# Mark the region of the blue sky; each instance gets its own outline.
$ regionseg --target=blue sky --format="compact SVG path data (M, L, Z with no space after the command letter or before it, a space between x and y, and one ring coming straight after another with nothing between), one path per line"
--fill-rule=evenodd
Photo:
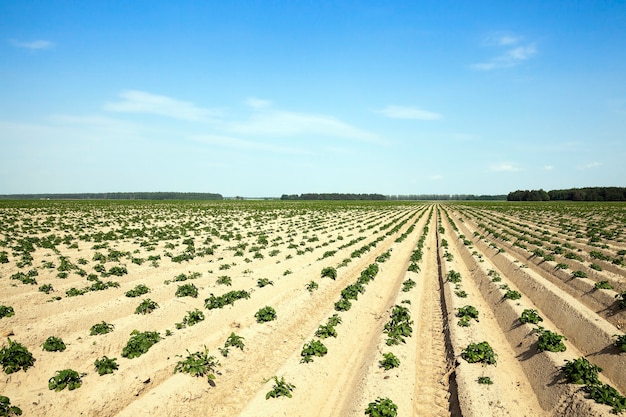
M0 1L0 194L135 191L217 192L227 196L276 196L309 192L343 192L397 194L504 194L517 189L554 189L591 186L626 186L626 3L622 1L472 1L201 1Z

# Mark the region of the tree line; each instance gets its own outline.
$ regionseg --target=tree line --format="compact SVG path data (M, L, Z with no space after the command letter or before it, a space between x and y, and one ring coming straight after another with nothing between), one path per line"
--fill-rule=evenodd
M223 200L222 194L212 193L176 192L113 192L111 193L63 193L41 194L22 194L0 195L0 199L17 199L22 200L45 199L59 199L82 200Z
M387 200L386 196L379 194L364 194L342 193L306 193L301 195L293 194L289 195L283 194L280 199L283 200Z
M576 188L557 190L552 190L547 192L543 190L517 190L508 194L507 201L626 201L626 187L586 187L584 188Z

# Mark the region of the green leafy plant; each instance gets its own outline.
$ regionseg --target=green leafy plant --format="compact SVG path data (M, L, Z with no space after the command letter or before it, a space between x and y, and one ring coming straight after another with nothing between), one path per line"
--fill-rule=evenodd
M586 385L584 388L587 393L589 393L591 399L598 403L607 405L613 408L613 413L616 414L626 411L626 397L622 396L615 388L607 384L598 384L594 385Z
M312 293L313 291L318 289L319 287L319 286L315 281L311 281L305 286L306 290Z
M40 286L39 289L40 292L45 292L43 293L48 294L52 291L54 291L53 286L50 284L44 284Z
M402 290L403 292L407 292L417 285L415 281L409 278L403 282Z
M468 295L466 291L462 290L457 290L459 291L455 291L455 294L460 298L467 298Z
M221 296L215 296L211 293L209 298L205 299L205 308L210 310L224 307L226 305L233 305L236 300L242 299L246 299L250 298L250 293L244 290L237 291L231 291Z
M616 293L615 298L618 300L617 305L619 309L626 309L626 292L621 292L617 294Z
M324 325L320 325L316 331L315 336L320 337L318 338L324 339L330 337L337 337L337 333L334 326L330 324L322 324Z
M397 417L398 408L396 404L388 398L383 398L379 397L373 402L369 403L365 411L365 415L372 417Z
M587 274L583 271L579 270L577 270L573 272L572 275L573 278L587 278Z
M613 289L613 286L607 281L605 280L594 283L594 288L597 289L609 289L609 290Z
M447 273L446 277L448 282L456 283L460 283L461 281L461 275L460 273L453 270L451 270Z
M66 346L62 339L54 336L51 336L46 339L46 341L42 344L43 350L51 352L60 351L64 351L66 348Z
M621 352L626 352L626 335L617 335L617 334L613 336L617 338L614 342L614 346L618 348Z
M335 310L340 311L347 311L351 308L352 304L349 300L342 298L334 304L334 306Z
M568 383L579 384L599 384L600 382L598 375L602 370L602 368L590 363L586 358L582 357L572 361L566 360L565 365L560 368L564 377Z
M203 312L197 309L191 311L187 311L187 316L184 317L182 323L176 323L176 328L180 329L187 326L192 326L204 320L205 320L205 316Z
M276 312L273 308L269 306L265 306L259 310L255 313L255 317L258 323L268 322L271 321L275 320L277 316Z
M232 286L232 278L226 275L221 275L223 276L219 276L216 281L216 284L221 285Z
M94 365L96 370L100 376L108 374L112 374L114 370L118 370L119 366L116 362L117 358L109 358L106 356L104 356L100 359L95 360Z
M144 300L143 300L135 310L135 314L148 314L155 310L155 309L159 308L158 304L154 301L148 298Z
M184 284L178 287L175 294L176 297L183 297L187 296L195 298L197 298L198 294L198 288L192 283L187 283L189 284Z
M14 308L10 306L0 305L0 318L9 317L10 317L16 314L15 313Z
M477 381L479 384L492 385L493 383L493 382L490 377L486 376L480 376Z
M244 337L236 335L233 331L231 334L227 339L224 345L225 348L231 347L235 347L238 348L243 351L245 346L244 341L243 343Z
M456 316L460 318L459 322L457 324L462 327L466 327L470 325L470 321L473 317L478 323L478 310L473 306L469 305L464 307L458 308L458 312L457 312Z
M146 294L150 292L150 290L146 285L142 284L138 284L132 289L126 292L125 295L127 297L132 297L132 298L140 296Z
M114 324L106 323L105 321L101 321L103 322L95 324L90 328L90 336L105 334L112 332L114 328Z
M461 356L465 360L470 363L481 363L484 365L496 365L496 355L491 347L488 342L485 341L480 343L471 343L462 351Z
M270 280L266 278L262 278L257 280L257 287L262 288L268 285L272 285L273 287L273 281Z
M217 367L221 366L215 357L209 354L209 350L205 346L203 351L199 351L191 354L187 349L188 356L184 359L178 362L173 372L187 373L195 377L201 377L206 376L209 383L215 380L215 374L219 374Z
M22 415L22 410L16 406L12 406L9 398L5 396L0 395L0 416L5 417L17 416Z
M273 376L274 384L272 388L266 395L266 400L270 398L275 398L283 396L290 398L292 398L292 392L296 387L292 383L287 383L283 377L279 380L277 376Z
M514 300L522 299L521 298L522 296L521 295L518 291L508 289L510 290L507 290L504 296L505 299Z
M26 347L18 342L14 342L8 337L8 346L4 346L0 351L0 363L2 366L5 373L10 374L18 371L21 369L25 371L29 368L33 366L36 360Z
M399 367L400 363L399 359L391 352L387 353L383 353L383 359L379 362L381 367L385 369L385 370L389 370L394 368Z
M129 359L137 358L148 351L154 344L158 343L161 339L159 332L153 331L148 331L140 332L134 329L131 333L131 337L122 351L122 356Z
M314 356L321 357L327 354L328 351L325 345L321 342L317 340L312 340L304 345L300 355L302 356L301 361L303 363L308 363L313 361L312 357Z
M556 352L561 352L566 351L566 347L562 340L567 340L565 336L563 336L539 326L538 328L533 331L539 335L537 348L541 352L545 351Z
M335 268L331 267L326 267L321 270L321 275L322 279L324 277L332 278L330 279L335 280L337 277L337 272Z
M520 317L520 322L524 324L529 323L536 324L544 320L543 319L540 315L539 315L537 311L533 309L525 309L522 313Z
M79 374L78 372L71 369L64 369L66 370L56 371L56 375L49 379L48 384L48 388L57 392L61 391L67 387L70 391L81 387L82 383L82 378L86 374Z

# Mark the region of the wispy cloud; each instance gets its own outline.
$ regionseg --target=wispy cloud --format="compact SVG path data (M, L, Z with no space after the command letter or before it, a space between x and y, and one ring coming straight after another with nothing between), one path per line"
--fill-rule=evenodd
M554 166L550 165L545 165L544 168L544 170L549 171L551 171L555 169Z
M430 175L429 178L430 180L437 181L442 180L444 178L443 175L439 174L432 174L434 175Z
M390 118L397 119L427 120L438 120L444 118L441 114L429 111L423 110L417 107L405 106L389 105L383 109L376 112Z
M602 163L596 162L590 162L592 163L582 164L577 166L577 169L580 170L586 170L590 169L597 168L603 165Z
M115 112L144 113L154 114L184 120L202 122L214 121L221 114L218 110L199 107L192 103L184 101L180 101L169 97L135 90L128 90L120 94L122 101L105 103L104 109L108 111Z
M52 49L55 45L53 42L45 40L25 41L19 41L14 39L9 42L15 47L33 50L48 49Z
M513 67L529 59L537 53L537 47L532 43L523 43L523 38L508 34L495 33L487 35L483 41L484 46L498 49L501 52L496 56L483 62L472 64L470 67L475 70L484 71Z
M520 171L520 168L513 164L508 162L501 162L503 163L493 164L488 168L492 171L499 172L515 172Z
M246 151L263 151L275 153L290 154L310 154L310 151L303 149L282 146L270 143L253 140L244 140L227 136L211 135L198 135L190 137L194 141L218 147L229 148Z
M228 123L223 126L225 130L233 133L249 135L286 136L292 136L308 134L316 134L372 142L379 142L377 135L358 128L328 115L277 110L269 107L266 102L256 99L250 103L254 111L250 118L245 121ZM259 103L264 104L259 107Z
M250 107L257 109L267 108L271 106L272 102L268 100L261 99L253 97L248 97L250 98L246 99L245 104Z

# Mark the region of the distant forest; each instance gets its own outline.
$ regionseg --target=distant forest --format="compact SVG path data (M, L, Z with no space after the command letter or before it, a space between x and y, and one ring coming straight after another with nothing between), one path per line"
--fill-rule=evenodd
M339 193L306 193L298 195L296 194L289 195L283 194L280 199L283 200L387 200L387 197L381 194L361 194Z
M500 200L503 201L507 199L506 195L484 195L462 194L419 194L417 195L395 195L387 196L388 201L389 200L456 200L488 201L496 201Z
M510 193L506 196L508 201L626 201L626 187L589 187L585 188L576 188L560 190L552 190L547 192L543 190L518 190Z
M387 196L380 194L361 194L339 193L309 193L297 195L298 194L289 195L283 194L280 200L384 200L393 201L416 200L488 200L492 201L497 200L506 200L506 195L479 195L481 196L462 194L447 195L425 194L399 195L391 195Z
M0 195L0 199L18 199L22 200L43 199L59 199L82 200L223 200L222 194L210 193L195 193L173 192L114 192L112 193L79 193L57 194L22 194Z

